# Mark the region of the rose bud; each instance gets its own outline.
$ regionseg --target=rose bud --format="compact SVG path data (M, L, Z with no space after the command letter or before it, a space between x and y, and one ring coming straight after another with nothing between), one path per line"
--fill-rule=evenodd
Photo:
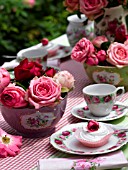
M108 40L104 35L102 36L98 36L93 39L92 42L93 45L98 48L101 48L101 44L108 41Z
M93 132L98 130L99 128L99 123L93 120L91 120L88 122L87 129L88 131Z
M100 52L99 50L96 56L98 58L99 62L102 62L106 60L106 52L104 50L100 50Z
M97 57L93 54L90 56L89 57L86 61L87 64L90 65L98 65L99 61Z
M41 41L42 45L44 46L48 45L49 41L47 38L43 38Z

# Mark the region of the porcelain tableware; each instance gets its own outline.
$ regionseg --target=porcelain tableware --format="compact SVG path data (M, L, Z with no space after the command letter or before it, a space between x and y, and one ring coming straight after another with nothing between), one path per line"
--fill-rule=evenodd
M42 64L43 68L46 69L47 64L47 60L48 54L47 50L42 48L43 49L39 48L37 49L30 49L26 51L25 51L21 54L23 55L17 58L17 59L21 61L22 60L25 58L28 58L29 61L36 61Z
M91 113L95 116L105 116L109 114L112 110L114 104L119 91L121 91L120 95L124 93L124 87L115 87L114 85L106 84L92 84L94 85L90 85L83 88L83 92L84 98L87 103L89 109Z
M80 122L82 123L71 124L64 127L58 131L51 135L50 140L50 142L55 149L56 147L56 149L66 153L80 155L95 155L109 153L115 151L119 149L128 142L128 134L127 132L118 130L114 130L114 132L110 138L108 143L103 146L96 148L92 148L86 147L77 140L75 136L75 131L76 133L77 128L80 128L84 126L85 124L85 122Z
M93 119L97 121L101 121L105 122L118 119L123 117L124 116L128 113L128 108L124 107L124 106L114 104L114 106L112 110L109 115L105 116L95 116L92 114L87 106L87 104L84 100L84 102L82 102L74 106L71 110L71 114L75 117L82 120L89 120ZM123 103L121 104L123 105Z

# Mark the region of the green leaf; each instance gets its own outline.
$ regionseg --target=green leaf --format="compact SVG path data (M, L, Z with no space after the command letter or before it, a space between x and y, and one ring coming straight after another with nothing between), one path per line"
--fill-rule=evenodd
M105 42L101 44L101 49L103 50L107 50L109 47L111 43L112 42L107 41L109 42Z
M62 87L61 90L62 93L69 92L69 89L66 87Z

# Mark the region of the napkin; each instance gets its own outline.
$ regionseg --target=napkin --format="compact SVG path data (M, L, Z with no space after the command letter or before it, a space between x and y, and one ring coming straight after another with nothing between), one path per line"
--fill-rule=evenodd
M2 67L8 70L13 69L20 64L19 63L16 59L13 60L9 62L5 62L1 67Z
M43 159L39 159L37 167L38 170L90 170L88 169L96 167L96 170L111 169L117 168L128 167L128 162L125 157L122 151L118 151L116 152L110 153L105 155L99 156L88 157L86 156L79 159L77 158L57 158Z

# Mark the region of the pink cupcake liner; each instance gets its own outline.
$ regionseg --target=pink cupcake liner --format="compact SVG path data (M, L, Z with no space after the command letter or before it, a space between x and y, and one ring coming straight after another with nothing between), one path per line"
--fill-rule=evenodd
M97 141L92 142L94 141L89 141L85 140L80 137L80 133L82 129L83 128L78 128L75 133L75 138L76 136L77 140L79 140L84 146L92 148L100 147L108 143L109 139L113 133L113 131L114 130L110 129L109 130L110 133L101 139Z

